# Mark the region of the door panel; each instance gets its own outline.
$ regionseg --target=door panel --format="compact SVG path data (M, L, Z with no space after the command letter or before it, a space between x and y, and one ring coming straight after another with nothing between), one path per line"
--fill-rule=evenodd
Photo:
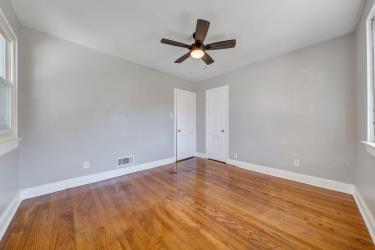
M176 135L177 143L176 141L177 151L177 160L181 160L187 158L195 156L196 148L196 97L195 93L190 92L182 90L176 90Z
M220 88L214 89L206 91L206 117L207 125L206 123L207 133L207 152L208 158L220 161L226 162L226 150L227 132L226 123L228 88Z

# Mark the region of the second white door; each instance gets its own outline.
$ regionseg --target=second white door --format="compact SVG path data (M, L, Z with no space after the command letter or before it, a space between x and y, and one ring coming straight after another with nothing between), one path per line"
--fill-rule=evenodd
M227 121L228 91L228 87L221 87L206 91L206 149L207 155L209 159L213 159L219 161L226 162L227 146Z
M175 89L176 114L176 150L177 160L180 160L195 156L196 152L196 94L192 92L181 90Z

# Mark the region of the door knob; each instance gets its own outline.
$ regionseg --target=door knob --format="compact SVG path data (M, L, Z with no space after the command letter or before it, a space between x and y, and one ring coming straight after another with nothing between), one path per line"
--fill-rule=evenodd
M222 133L224 133L224 130L221 130Z
M181 130L177 130L177 132L181 132Z

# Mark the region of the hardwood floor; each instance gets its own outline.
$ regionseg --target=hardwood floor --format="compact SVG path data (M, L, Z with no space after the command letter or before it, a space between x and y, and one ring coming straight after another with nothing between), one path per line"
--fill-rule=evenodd
M293 249L375 249L362 218L352 196L240 169L216 162L193 158L179 163L176 168L174 164L59 192L23 201L4 237L0 244L0 249L195 249L268 249L272 248Z

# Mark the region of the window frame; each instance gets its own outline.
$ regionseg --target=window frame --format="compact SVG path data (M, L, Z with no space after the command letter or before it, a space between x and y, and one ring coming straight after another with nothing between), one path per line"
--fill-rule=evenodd
M5 46L5 53L4 78L0 76L0 82L6 86L9 86L10 90L9 112L10 118L10 129L5 129L0 131L0 156L18 147L18 141L19 143L18 134L18 80L18 39L15 33L1 8L0 9L0 32L6 41Z
M367 151L375 157L375 6L374 6L367 17L366 22L366 27L367 61L367 86L366 90L367 94L367 108L366 106L367 118L366 124L367 128L367 136L366 141L363 141L367 148Z
M368 39L370 44L368 50L370 50L371 55L370 58L370 72L367 87L367 125L368 129L367 134L367 141L370 143L375 143L375 113L374 115L375 109L374 97L375 89L375 48L375 26L374 28L375 22L375 14L374 12L369 21L369 28L370 34L368 35Z

